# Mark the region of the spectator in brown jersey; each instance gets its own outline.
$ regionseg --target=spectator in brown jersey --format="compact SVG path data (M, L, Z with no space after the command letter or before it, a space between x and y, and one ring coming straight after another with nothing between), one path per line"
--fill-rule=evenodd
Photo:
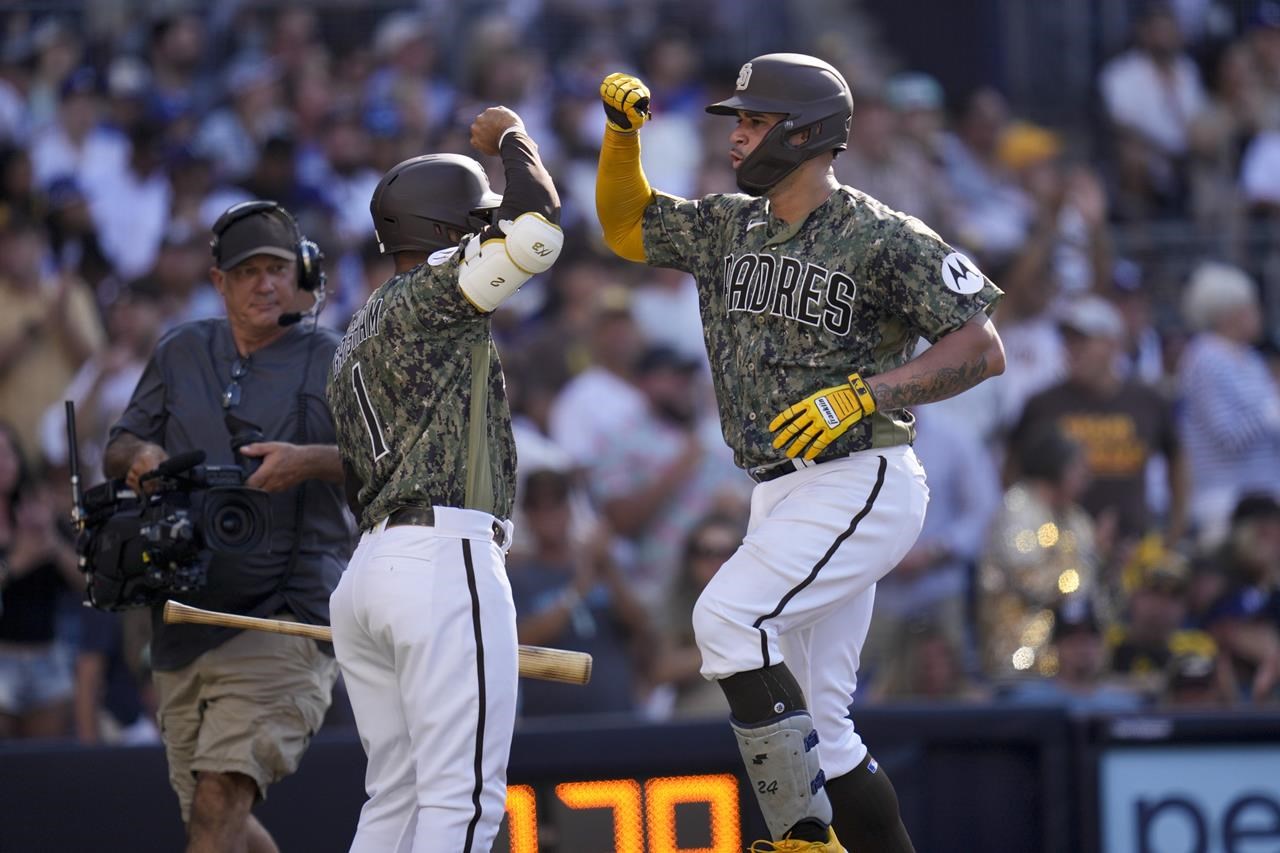
M1171 462L1168 467L1171 505L1166 532L1168 541L1180 540L1185 525L1186 485L1183 463L1169 403L1153 389L1141 383L1123 379L1118 366L1125 333L1122 317L1107 300L1088 294L1070 304L1059 321L1067 353L1068 378L1030 398L1012 438L1017 444L1050 423L1083 447L1091 481L1079 502L1096 518L1115 515L1119 540L1139 538L1149 527L1146 472L1148 461L1158 453Z

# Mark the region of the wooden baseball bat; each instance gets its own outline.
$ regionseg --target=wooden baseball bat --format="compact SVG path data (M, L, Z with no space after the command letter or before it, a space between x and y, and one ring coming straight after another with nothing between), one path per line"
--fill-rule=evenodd
M332 632L329 626L307 624L283 620L247 616L203 609L170 600L164 604L163 618L166 623L188 623L256 630L308 638L325 642L332 642ZM593 663L591 654L529 645L519 645L519 674L523 677L581 685L589 682Z

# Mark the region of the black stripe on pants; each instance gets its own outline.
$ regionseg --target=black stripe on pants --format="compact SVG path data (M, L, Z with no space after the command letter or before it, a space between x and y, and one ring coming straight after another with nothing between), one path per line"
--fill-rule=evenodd
M887 464L885 456L880 456L876 481L863 508L853 517L849 525L833 542L822 557L813 567L806 578L785 593L772 611L758 618L752 625L759 631L763 664L763 669L771 666L767 642L767 634L762 626L766 620L777 617L783 610L788 602L815 580L819 572L831 559L841 544L855 532L859 523L870 511L883 485Z
M475 782L472 794L474 813L468 825L463 853L471 853L476 828L481 817L481 796L484 784L483 762L486 713L486 685L484 661L484 650L478 591L470 540L462 539L463 556L472 606L472 616L476 655L478 687L478 713L474 765Z

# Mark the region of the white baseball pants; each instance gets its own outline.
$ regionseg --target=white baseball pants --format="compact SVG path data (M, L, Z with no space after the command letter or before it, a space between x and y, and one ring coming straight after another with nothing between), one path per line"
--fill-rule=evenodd
M786 662L804 691L818 736L822 767L829 779L853 770L868 753L847 712L856 686L860 655L871 620L876 582L897 565L919 536L928 499L924 470L909 445L869 450L814 466L757 485L753 491L747 535L738 551L722 566L696 602L693 623L705 678L717 679Z
M483 512L435 507L436 526L380 526L364 534L330 601L334 643L367 760L365 802L351 849L354 853L489 853L504 814L507 766L516 710L518 663L515 610L505 568L505 551L493 541L493 517ZM507 543L511 542L511 523L504 521Z

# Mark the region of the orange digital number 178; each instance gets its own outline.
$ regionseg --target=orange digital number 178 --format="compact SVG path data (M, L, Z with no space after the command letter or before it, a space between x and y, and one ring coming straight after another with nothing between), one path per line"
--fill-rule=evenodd
M609 808L613 814L614 848L618 853L646 853L644 838L647 829L649 844L647 853L738 853L741 849L738 779L730 774L651 778L644 784L643 798L640 786L635 780L599 780L563 783L556 786L557 797L571 809ZM508 788L507 809L511 853L538 853L536 801L532 786L519 785ZM710 847L679 848L676 829L676 805L706 803L710 812Z

